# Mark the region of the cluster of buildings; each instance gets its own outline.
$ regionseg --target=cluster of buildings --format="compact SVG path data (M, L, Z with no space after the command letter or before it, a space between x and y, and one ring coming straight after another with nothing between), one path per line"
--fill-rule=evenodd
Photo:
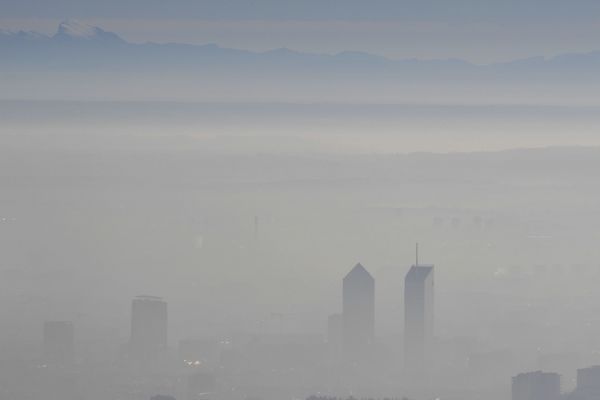
M189 400L216 398L210 394L215 388L220 377L220 384L245 369L258 371L272 369L269 373L280 374L278 381L283 386L288 378L292 384L302 376L310 376L312 365L320 360L336 360L330 364L330 370L320 370L306 389L318 388L328 390L326 374L350 366L369 368L378 359L377 346L375 339L375 279L361 264L357 264L343 279L342 299L342 312L329 317L326 341L317 338L312 342L306 335L288 340L284 337L236 339L237 348L227 341L195 340L181 340L176 355L168 350L168 313L167 304L161 297L139 296L132 300L130 338L122 354L128 366L155 372L168 364L171 372L178 361L180 366L194 371L193 375L188 377L187 389L175 398ZM431 362L434 322L434 265L423 265L418 263L412 265L405 278L405 306L404 365L409 371L424 372ZM43 358L46 366L75 365L74 329L73 324L68 321L49 321L44 324ZM250 386L257 377L244 377L236 380ZM258 388L257 392L265 392L266 388ZM230 384L232 390L238 385ZM278 348L282 351L272 351Z
M341 314L332 314L328 320L327 342L333 347L338 346L342 358L353 363L359 360L371 351L375 336L375 282L373 277L359 262L343 279L343 309ZM405 326L404 343L406 368L412 370L424 370L431 363L434 321L434 265L422 265L417 263L412 265L405 278L404 302L405 312ZM168 317L167 304L162 298L153 296L138 296L132 300L131 311L131 334L127 353L130 359L145 363L156 363L167 350ZM71 321L47 321L44 325L44 360L50 364L68 363L74 359L74 329Z
M359 263L343 278L343 306L342 313L330 315L328 322L328 342L334 346L338 345L342 358L346 361L355 363L365 359L372 350L375 334L375 281L371 274ZM407 371L424 372L431 366L433 351L434 313L434 265L421 265L418 261L411 267L405 277L404 286L404 366Z
M520 374L512 378L512 400L596 400L600 399L600 366L594 366L577 370L577 385L573 392L566 394L561 394L561 376L556 373L537 371Z
M255 338L247 342L248 357L257 369L262 368L260 358L270 358L264 365L274 366L284 371L291 365L309 365L320 357L316 353L326 349L335 361L333 369L340 369L358 367L371 368L378 356L375 335L375 279L359 262L343 279L342 290L342 311L328 317L326 344L319 345L318 340L302 348L292 349L289 343L281 343L282 352L268 352L277 347L277 337L260 344ZM418 380L426 377L434 364L434 265L419 264L417 257L417 262L411 266L404 278L404 325L402 363L405 378ZM209 365L219 366L207 372L201 368L188 377L187 388L177 396L155 396L155 400L170 400L175 398L187 400L204 400L214 398L211 393L216 388L219 374L232 375L247 366L240 351L230 351L233 347L230 343L195 340L184 340L179 343L179 352L176 358L192 369ZM155 366L171 362L168 353L168 317L167 304L161 297L139 296L132 300L130 338L125 352L128 363L140 366ZM512 400L600 400L600 366L577 370L577 386L571 393L565 394L561 392L561 376L556 373L537 371L519 374L512 378ZM68 321L49 321L44 324L43 356L46 365L68 365L74 362L74 325ZM291 381L307 375L306 371L295 370L287 372ZM293 362L287 363L290 357L297 357ZM248 377L248 382L252 382L256 377ZM282 386L286 378L281 374Z
M131 333L126 354L129 359L142 363L156 363L164 356L167 350L167 341L168 323L167 304L162 298L153 296L138 296L132 300L131 311ZM75 349L74 340L74 327L72 321L45 321L43 328L43 360L46 365L70 365L74 360Z

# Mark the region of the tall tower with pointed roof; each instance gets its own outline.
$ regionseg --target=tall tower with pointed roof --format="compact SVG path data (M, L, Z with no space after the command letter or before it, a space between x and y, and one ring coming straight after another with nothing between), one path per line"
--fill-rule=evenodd
M372 343L374 338L375 290L375 283L374 279L368 271L359 263L343 278L343 310L342 314L343 334L343 351L346 356L351 357L362 354Z

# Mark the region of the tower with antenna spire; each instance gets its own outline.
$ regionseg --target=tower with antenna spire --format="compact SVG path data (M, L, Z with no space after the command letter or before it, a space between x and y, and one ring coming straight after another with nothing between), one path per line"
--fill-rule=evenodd
M415 264L411 266L405 277L404 298L404 351L405 369L412 371L424 371L430 366L432 355L432 347L434 324L434 264L419 264L419 243L415 247Z

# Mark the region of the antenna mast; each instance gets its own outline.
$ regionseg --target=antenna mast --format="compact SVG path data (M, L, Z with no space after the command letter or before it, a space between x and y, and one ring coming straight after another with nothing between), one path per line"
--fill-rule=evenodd
M419 244L417 241L415 249L416 263L415 265L418 267L419 265Z

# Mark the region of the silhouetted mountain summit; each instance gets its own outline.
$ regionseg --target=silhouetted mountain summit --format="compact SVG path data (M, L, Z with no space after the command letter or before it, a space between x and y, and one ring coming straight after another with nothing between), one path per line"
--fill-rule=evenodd
M100 28L73 20L67 20L60 23L56 32L52 39L52 40L69 42L76 41L100 41L110 43L121 44L126 42L115 33L106 31Z
M48 46L59 43L67 44L76 42L80 42L90 44L100 42L111 44L125 44L126 42L116 34L112 32L106 31L98 27L72 20L66 20L59 24L55 34L51 36L32 31L16 31L0 30L0 44L9 45L19 45L23 47L22 50L27 50L26 46L32 42L43 43Z

